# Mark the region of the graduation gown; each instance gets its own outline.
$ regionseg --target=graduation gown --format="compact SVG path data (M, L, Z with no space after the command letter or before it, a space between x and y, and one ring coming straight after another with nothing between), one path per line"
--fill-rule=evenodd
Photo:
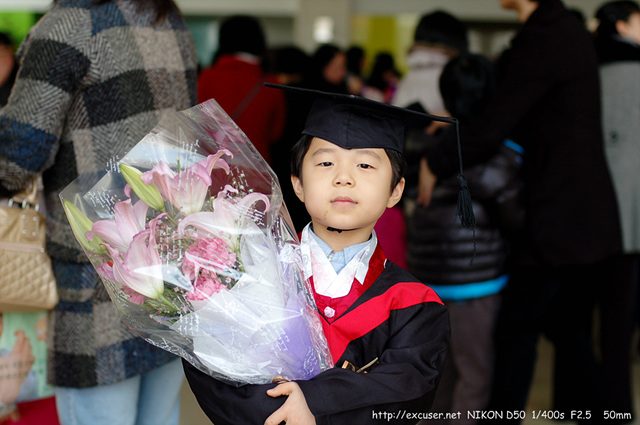
M307 381L297 381L318 424L362 424L384 419L384 423L416 423L419 419L417 415L428 411L432 403L446 355L449 335L449 322L446 308L432 289L416 280L405 270L387 260L379 244L369 262L369 269L362 285L354 284L350 293L340 299L315 296L324 329L336 366ZM286 396L273 398L265 393L276 384L231 386L209 376L183 360L187 380L202 409L215 425L261 424L286 401ZM357 369L373 362L365 374L342 368L345 361ZM331 318L325 317L323 313L329 302L334 313Z

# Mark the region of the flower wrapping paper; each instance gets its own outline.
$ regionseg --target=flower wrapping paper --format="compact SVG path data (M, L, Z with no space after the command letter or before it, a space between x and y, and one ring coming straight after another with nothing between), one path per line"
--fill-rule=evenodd
M308 379L334 365L308 282L303 278L299 243L286 208L276 176L245 135L213 99L187 110L167 114L153 130L122 158L114 158L93 178L78 178L60 194L73 233L102 280L122 319L132 331L154 345L182 357L209 375L235 385L269 383L276 376L291 380Z

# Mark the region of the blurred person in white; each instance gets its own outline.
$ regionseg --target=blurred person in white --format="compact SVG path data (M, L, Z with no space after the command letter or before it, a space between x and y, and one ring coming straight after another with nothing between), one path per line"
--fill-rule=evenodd
M390 103L394 105L437 115L448 115L440 92L439 81L443 68L455 56L468 51L468 38L466 26L450 13L438 10L423 15L415 29L413 43L410 48L406 61L409 70L398 83ZM408 128L404 148L407 163L405 191L403 197L403 206L406 214L409 218L413 211L417 194L417 184L420 158L426 146L434 143L433 135L439 128L439 123L435 123L428 130L429 134L422 128Z
M454 16L444 11L435 11L422 16L415 30L413 43L409 49L406 61L409 70L399 82L391 103L396 106L405 107L419 102L423 109L433 114L441 114L446 111L439 88L439 78L444 67L449 61L453 57L468 50L468 39L466 26Z
M147 134L165 114L193 106L196 102L197 61L193 39L173 0L58 0L31 30L18 50L19 71L8 104L0 110L0 197L7 197L24 188L33 177L42 173L47 214L47 244L54 268L60 301L52 313L49 351L48 380L55 388L57 408L62 424L113 425L177 425L179 420L179 395L183 377L180 361L169 353L152 346L130 332L122 322L103 285L73 236L58 196L67 184L79 177L97 177L104 173L115 155L123 155Z

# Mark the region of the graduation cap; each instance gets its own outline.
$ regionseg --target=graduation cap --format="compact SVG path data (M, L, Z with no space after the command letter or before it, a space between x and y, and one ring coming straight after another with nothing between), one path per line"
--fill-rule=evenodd
M460 170L458 176L460 191L458 202L458 215L463 226L473 228L475 223L468 187L462 172L462 161L458 122L457 118L437 116L414 110L391 105L358 96L326 92L296 87L265 83L265 86L282 90L303 96L312 102L302 134L324 139L340 147L347 149L374 148L386 148L396 150L402 154L405 130L409 126L420 125L425 128L433 121L447 122L456 126Z

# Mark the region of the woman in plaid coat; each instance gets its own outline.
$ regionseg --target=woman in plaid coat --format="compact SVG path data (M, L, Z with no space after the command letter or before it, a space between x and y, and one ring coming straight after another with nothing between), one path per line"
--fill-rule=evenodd
M97 275L73 237L57 194L75 178L105 173L114 155L125 153L149 132L166 113L191 107L196 103L196 54L193 40L173 0L58 0L30 32L18 51L19 72L7 105L0 111L0 196L8 196L21 189L35 176L42 173L47 213L48 247L57 279L60 302L53 312L49 360L49 382L56 387L57 408L62 423L92 424L178 424L179 391L182 380L181 366L172 355L154 347L132 334L120 321L117 313Z

